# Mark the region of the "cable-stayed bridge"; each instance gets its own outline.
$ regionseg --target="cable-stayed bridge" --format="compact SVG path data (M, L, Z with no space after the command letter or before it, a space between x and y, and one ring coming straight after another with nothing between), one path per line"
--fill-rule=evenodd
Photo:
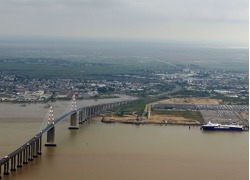
M4 175L9 175L11 171L15 171L19 168L23 167L26 164L30 163L35 158L42 154L42 136L47 132L47 141L45 146L56 146L55 139L55 126L67 117L70 117L70 121L69 130L76 130L80 128L79 124L83 124L85 122L90 121L92 117L99 115L110 109L137 101L138 100L126 100L119 102L101 104L77 108L76 103L75 96L73 96L71 106L71 110L62 115L61 117L54 119L53 110L52 106L50 106L47 122L45 127L41 129L38 133L25 143L14 151L0 160L0 179Z

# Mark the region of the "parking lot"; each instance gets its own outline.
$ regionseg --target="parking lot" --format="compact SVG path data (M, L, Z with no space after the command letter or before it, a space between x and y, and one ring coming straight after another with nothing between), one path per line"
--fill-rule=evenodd
M154 103L153 108L158 109L174 110L187 111L199 111L203 117L204 123L208 123L210 121L214 123L229 124L240 124L247 125L248 127L249 120L248 122L248 118L242 118L241 113L241 112L245 112L248 114L249 110L249 106L245 105L219 105L199 104L155 104Z
M200 110L200 112L202 116L205 123L208 123L210 121L214 123L227 124L244 124L244 123L237 113L238 112L226 110Z
M200 104L155 104L154 103L153 108L160 109L166 109L183 110L223 110L240 111L249 111L249 106L245 105L218 105Z

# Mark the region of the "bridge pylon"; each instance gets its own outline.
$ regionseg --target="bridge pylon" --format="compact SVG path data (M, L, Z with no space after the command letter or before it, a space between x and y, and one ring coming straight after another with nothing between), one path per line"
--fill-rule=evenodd
M46 142L45 146L56 146L55 141L55 130L54 121L53 108L51 104L50 108L48 120L48 125L46 126L51 126L51 127L47 132L47 144Z
M72 113L70 117L70 127L67 129L74 130L79 129L78 125L77 116L77 108L76 104L75 93L72 97L72 101L71 108Z

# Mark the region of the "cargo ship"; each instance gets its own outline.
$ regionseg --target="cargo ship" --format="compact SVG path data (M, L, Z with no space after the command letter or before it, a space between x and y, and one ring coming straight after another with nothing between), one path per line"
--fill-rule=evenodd
M224 125L210 122L205 125L203 125L200 127L204 130L213 130L228 131L242 131L244 130L244 126L240 125Z

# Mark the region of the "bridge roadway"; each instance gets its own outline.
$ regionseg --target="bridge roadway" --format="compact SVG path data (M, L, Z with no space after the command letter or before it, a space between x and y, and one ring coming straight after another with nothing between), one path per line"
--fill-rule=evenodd
M2 178L2 174L4 175L8 175L10 171L16 171L16 168L21 168L24 164L28 164L28 162L33 160L33 158L36 158L43 153L41 152L42 148L42 136L46 131L47 133L47 139L48 145L52 144L52 146L56 146L55 145L53 141L54 137L54 131L50 130L54 130L54 126L58 123L66 118L66 117L71 116L69 129L78 129L77 124L76 125L77 119L76 120L77 114L77 112L79 116L79 120L78 123L81 124L89 119L93 116L97 115L109 109L126 104L132 103L138 100L127 100L129 101L124 101L112 103L103 104L84 107L71 111L54 120L54 122L48 125L28 141L17 149L8 155L1 159L0 160L0 178ZM50 137L53 136L52 138Z

